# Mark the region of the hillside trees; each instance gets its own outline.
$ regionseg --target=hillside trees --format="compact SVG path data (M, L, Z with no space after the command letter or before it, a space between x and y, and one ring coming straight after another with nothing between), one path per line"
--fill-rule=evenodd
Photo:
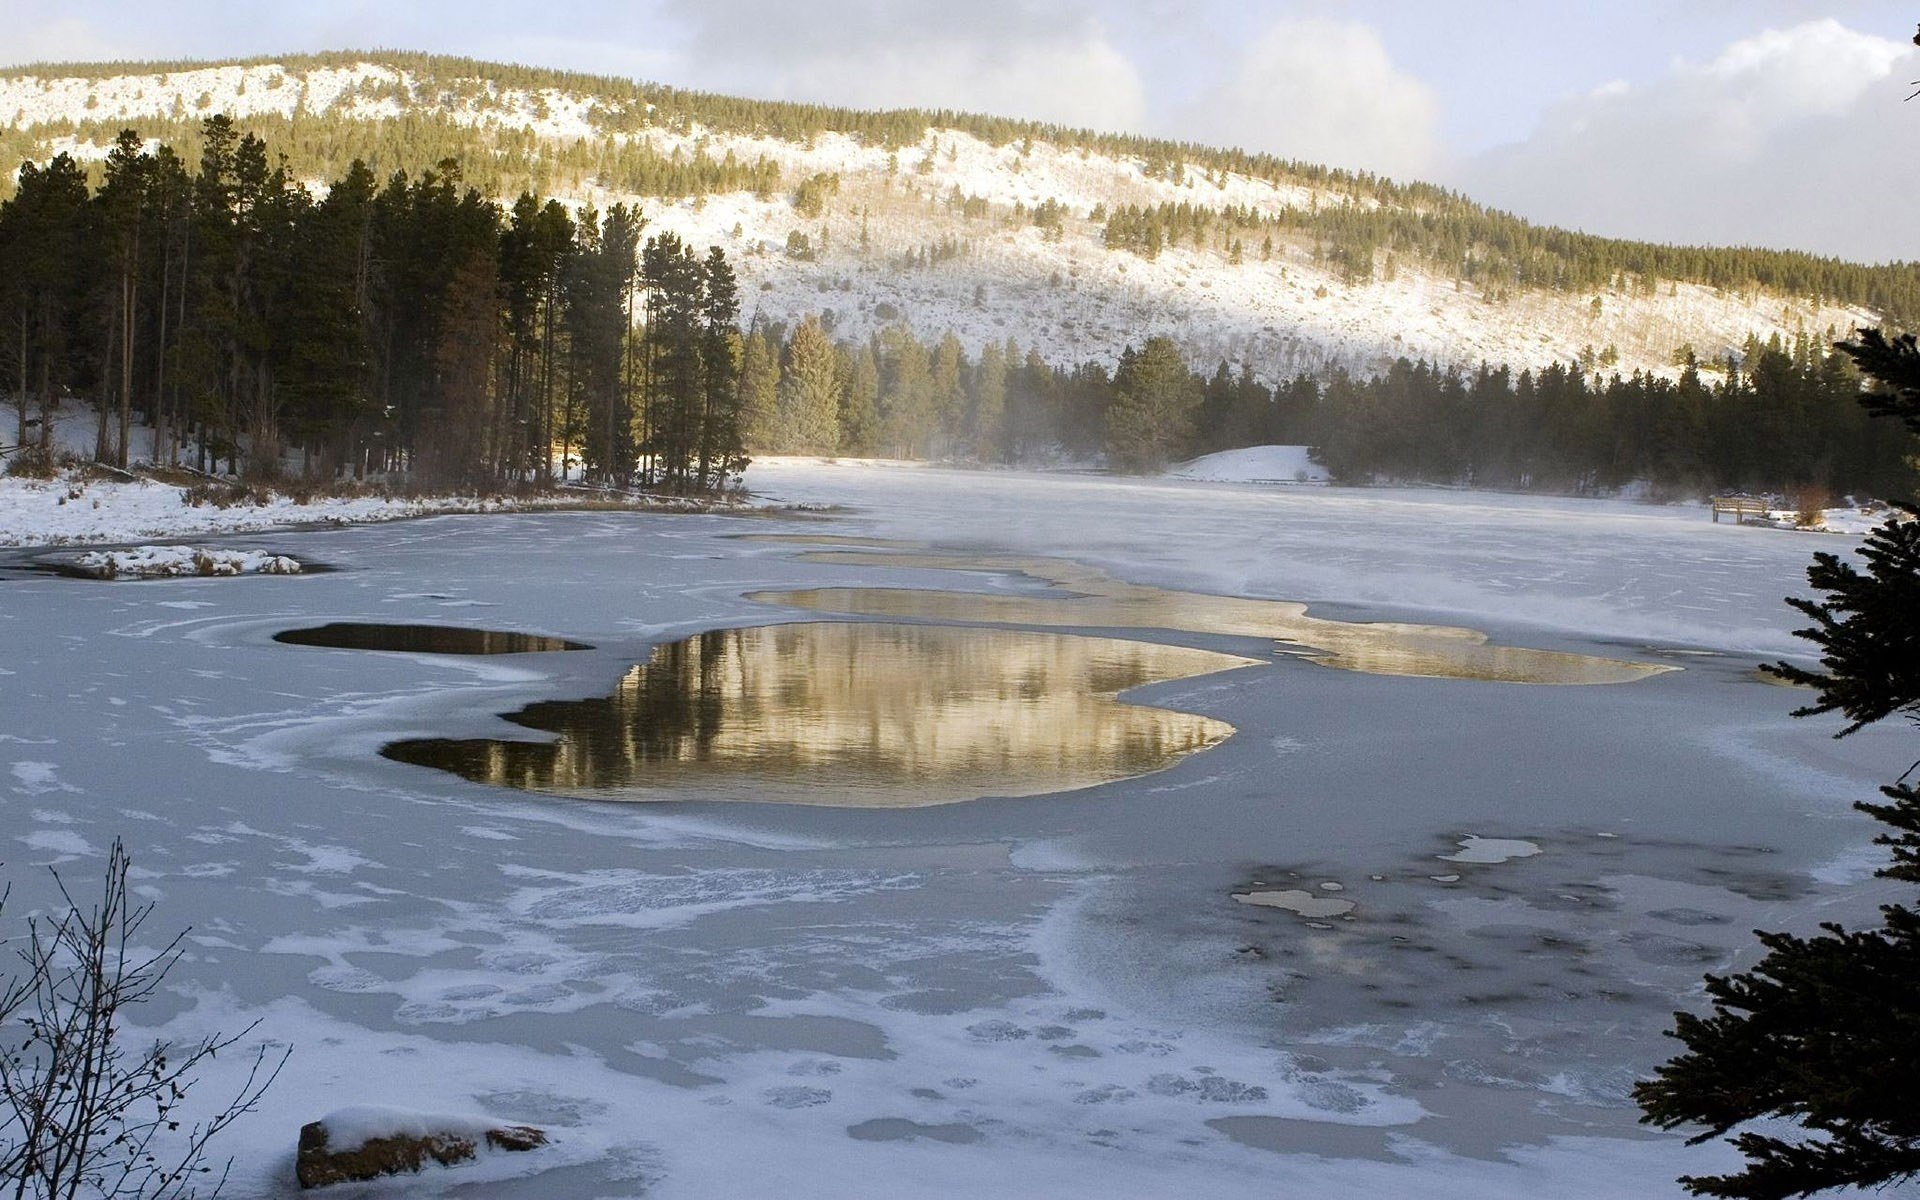
M1805 253L1744 248L1672 246L1599 237L1529 223L1444 188L1241 151L991 116L919 109L870 111L740 98L571 72L392 51L280 57L270 61L293 82L307 69L355 67L370 59L399 77L364 84L358 100L391 100L404 111L400 120L372 118L344 107L249 115L248 128L288 154L291 178L336 178L357 158L384 177L399 168L460 157L483 194L499 196L604 187L637 195L676 198L737 191L768 198L782 190L780 167L767 156L749 161L684 140L688 132L780 139L804 145L832 132L880 149L900 150L965 133L993 147L1046 144L1061 150L1106 156L1134 166L1146 180L1225 180L1232 175L1311 193L1313 200L1258 216L1239 206L1117 206L1105 214L1111 246L1147 254L1184 242L1292 243L1358 281L1372 276L1376 260L1414 261L1489 291L1531 286L1579 294L1612 287L1643 294L1681 282L1734 293L1764 289L1780 296L1863 305L1905 325L1920 317L1920 267L1913 263L1862 265ZM591 127L565 139L543 139L514 122L526 95L551 89L580 97ZM110 147L119 126L80 113L68 122L0 133L0 155L32 157L55 135ZM149 131L196 161L200 122L183 114L151 121ZM129 72L128 64L70 64L36 69L41 77L100 77ZM834 185L827 174L804 182L793 197L804 213L828 202ZM477 123L434 102L450 95L503 119ZM208 64L145 64L149 71L190 71Z

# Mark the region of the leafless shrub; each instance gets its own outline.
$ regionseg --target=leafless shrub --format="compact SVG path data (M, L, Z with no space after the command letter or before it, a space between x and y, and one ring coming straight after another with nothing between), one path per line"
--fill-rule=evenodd
M133 1200L180 1200L217 1195L232 1165L210 1159L211 1140L255 1107L291 1053L259 1050L237 1094L222 1109L189 1125L184 1102L202 1067L252 1033L252 1025L233 1035L214 1034L190 1045L133 1043L124 1022L124 1011L153 997L181 955L182 934L155 952L140 948L140 935L153 907L130 900L127 884L129 858L118 840L111 849L100 899L82 904L55 872L64 910L27 920L17 974L0 985L0 1179L11 1180L14 1200L69 1200L81 1196Z
M1804 528L1816 527L1824 523L1824 511L1833 505L1833 496L1827 488L1816 484L1807 484L1788 490L1788 503L1795 513L1795 523Z

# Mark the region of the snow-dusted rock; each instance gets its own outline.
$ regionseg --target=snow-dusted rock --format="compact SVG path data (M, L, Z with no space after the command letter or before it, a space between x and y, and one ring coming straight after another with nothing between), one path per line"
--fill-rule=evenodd
M292 557L256 550L242 551L175 546L148 545L121 550L87 552L74 561L80 571L105 579L181 576L236 576L244 574L296 574L302 571L301 563Z
M429 1160L448 1167L474 1159L482 1148L501 1151L528 1151L547 1144L546 1133L532 1126L504 1126L483 1117L428 1113L386 1106L366 1105L341 1109L301 1128L296 1161L296 1176L303 1189L421 1171Z

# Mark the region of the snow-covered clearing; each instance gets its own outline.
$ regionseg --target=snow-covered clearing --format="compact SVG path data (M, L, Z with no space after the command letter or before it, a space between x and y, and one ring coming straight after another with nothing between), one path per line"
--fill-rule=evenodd
M1307 446L1264 445L1217 452L1179 464L1166 473L1173 478L1196 481L1242 483L1325 483L1329 477L1325 468L1311 460Z
M1755 658L1797 650L1784 605L1812 551L1846 541L1711 523L1704 509L1408 491L1298 488L787 462L753 468L748 482L775 499L852 506L834 520L595 512L462 517L282 533L275 546L334 572L118 589L0 567L0 792L17 913L47 898L47 862L75 881L122 835L159 926L194 928L169 995L138 1017L177 1036L245 1026L295 1054L261 1108L228 1133L235 1197L289 1196L299 1126L344 1107L377 1104L542 1126L555 1145L407 1179L404 1192L521 1198L946 1196L1440 1198L1679 1197L1674 1175L1726 1168L1729 1154L1638 1128L1627 1089L1666 1054L1671 1009L1696 1002L1700 973L1753 960L1751 930L1874 919L1872 825L1849 807L1912 760L1899 730L1832 741L1833 724L1788 718L1797 697L1749 678ZM1128 698L1228 721L1237 734L1159 774L1063 794L895 811L741 804L607 805L500 790L377 755L400 737L501 737L499 714L539 700L602 697L658 643L717 628L819 618L744 600L746 592L869 586L1032 592L1013 575L825 562L767 534L904 540L944 552L1067 557L1137 583L1311 602L1322 616L1465 622L1499 641L1684 666L1637 683L1567 688L1387 677L1284 657L1264 639L1130 630L1128 635L1258 658L1261 666L1142 687ZM352 619L543 631L594 647L567 654L451 657L278 645L276 630ZM221 1056L211 1095L242 1065Z

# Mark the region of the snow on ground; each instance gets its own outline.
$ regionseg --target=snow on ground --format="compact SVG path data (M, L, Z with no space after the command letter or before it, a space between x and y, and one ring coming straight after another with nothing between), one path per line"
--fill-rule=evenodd
M317 523L340 524L392 520L440 512L512 511L524 506L508 497L319 497L303 502L279 493L260 503L245 503L224 507L211 503L191 504L188 489L151 481L85 480L69 476L49 481L0 476L0 546L56 545L96 542L126 542L159 537L186 537L262 530Z
M294 558L260 550L235 550L178 546L144 545L121 550L95 551L78 556L73 562L77 570L106 579L182 576L236 576L244 574L296 574L302 571L302 565Z
M1789 594L1818 539L1711 523L1704 510L1435 492L1265 486L793 462L754 467L750 483L776 497L851 507L840 515L512 514L282 533L285 551L343 569L302 578L110 588L0 567L0 803L17 914L48 898L47 863L78 882L116 835L127 838L156 929L193 928L165 999L132 1017L178 1037L260 1021L247 1044L294 1048L281 1081L226 1137L234 1197L290 1196L297 1129L328 1112L373 1103L551 1128L555 1146L406 1180L405 1192L573 1200L612 1195L1206 1197L1679 1198L1675 1175L1727 1169L1730 1154L1638 1127L1630 1086L1665 1055L1672 1009L1697 1004L1700 974L1753 961L1752 930L1871 919L1885 891L1863 871L1872 825L1848 806L1912 761L1902 730L1832 740L1833 723L1791 720L1794 696L1750 679L1754 646L1792 647ZM1385 677L1279 657L1260 639L1167 634L1164 639L1263 659L1264 666L1141 689L1135 699L1228 720L1237 735L1161 774L1060 795L894 811L699 803L631 807L531 796L380 758L396 737L500 735L498 715L534 701L604 696L659 643L717 628L815 617L744 598L766 590L873 585L1018 592L1032 585L1007 575L835 564L767 534L908 539L950 552L1068 556L1134 582L1313 601L1318 614L1371 620L1444 611L1503 640L1685 667L1635 684L1565 688ZM595 647L575 653L464 659L284 646L274 632L338 619L549 631ZM1235 900L1261 891L1341 900L1314 913ZM203 1094L228 1092L246 1057L222 1055Z
M1863 536L1898 514L1883 504L1850 505L1821 509L1817 521L1811 524L1804 523L1801 512L1791 509L1768 510L1764 523L1776 528L1808 532L1838 533L1856 537Z
M595 492L522 497L475 495L384 496L380 495L295 497L280 492L222 503L209 500L196 503L191 490L146 479L129 480L85 478L83 471L70 471L51 481L0 475L0 547L129 542L152 538L200 537L321 524L339 525L389 521L443 513L507 513L622 504L663 512L703 510L713 504L671 497L607 498Z
M1203 456L1173 467L1166 474L1175 479L1214 482L1261 483L1325 483L1329 478L1326 469L1311 460L1308 446L1265 445L1223 451Z

